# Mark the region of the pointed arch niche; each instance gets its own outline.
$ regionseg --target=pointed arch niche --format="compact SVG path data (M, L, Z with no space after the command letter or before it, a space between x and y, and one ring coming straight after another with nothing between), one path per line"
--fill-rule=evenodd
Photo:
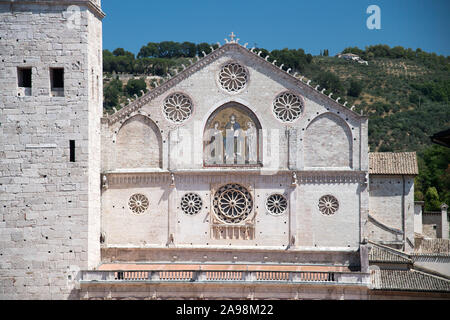
M204 129L203 142L203 156L204 166L261 166L262 162L262 128L260 122L254 113L247 107L235 101L226 103L215 110L210 116L207 121Z
M315 118L309 125L306 130L304 137L304 164L306 168L341 168L352 169L352 147L353 147L351 130L343 119L331 113L325 113Z
M145 116L141 115L136 115L126 121L121 127L117 135L116 142L115 159L116 169L147 168L162 168L162 138L158 127L152 120Z

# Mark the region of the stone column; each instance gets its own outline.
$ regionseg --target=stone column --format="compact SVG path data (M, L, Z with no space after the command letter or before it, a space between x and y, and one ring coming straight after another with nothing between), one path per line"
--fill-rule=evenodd
M424 202L422 201L415 201L414 204L414 232L417 233L422 234L423 232L423 218L422 218Z
M291 170L298 170L299 165L298 164L298 140L297 142L298 133L296 128L290 128L288 132L288 168Z
M447 215L448 214L447 209L448 211L448 205L444 203L441 206L441 224L442 236L441 234L442 239L449 239L449 227Z
M168 208L167 216L168 226L168 232L167 247L174 247L177 240L176 237L176 210L175 212L176 205L176 201L177 191L175 177L172 172L169 177L169 181L170 185L169 185Z
M288 247L293 248L298 245L297 226L297 213L298 215L297 201L298 183L296 173L294 170L293 173L289 195L289 232Z

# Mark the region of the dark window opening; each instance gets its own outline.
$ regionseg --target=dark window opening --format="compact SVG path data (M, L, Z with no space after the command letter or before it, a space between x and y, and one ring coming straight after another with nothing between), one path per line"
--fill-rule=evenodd
M18 68L18 86L20 87L31 88L32 86L32 69L30 68Z
M62 68L52 68L50 69L51 87L53 89L63 89L64 87L64 69Z
M69 146L70 150L70 162L75 162L75 140L70 140Z

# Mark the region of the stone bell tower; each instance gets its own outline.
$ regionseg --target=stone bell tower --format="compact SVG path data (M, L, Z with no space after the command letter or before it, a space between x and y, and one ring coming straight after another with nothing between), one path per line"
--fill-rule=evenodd
M60 299L77 298L79 270L96 268L100 259L100 120L102 114L102 21L104 14L101 10L100 0L0 0L0 225L0 299Z

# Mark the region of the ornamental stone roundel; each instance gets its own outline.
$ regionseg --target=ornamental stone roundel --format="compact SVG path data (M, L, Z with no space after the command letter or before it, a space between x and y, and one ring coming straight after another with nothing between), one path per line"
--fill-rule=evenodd
M253 205L253 200L248 190L241 185L232 183L233 184L228 184L221 187L216 191L213 200L213 207L215 213L219 219L226 223L236 224L245 220L249 216L252 211Z
M135 214L143 214L149 207L149 201L147 197L145 195L141 194L134 194L129 198L128 205L131 211Z
M287 208L287 200L285 196L281 194L271 194L266 200L266 208L270 214L278 216L283 214L286 212Z
M273 112L276 118L283 122L288 123L294 122L296 120L301 116L303 109L303 103L302 99L298 96L290 92L285 92L277 96L273 103Z
M325 195L325 196L320 197L318 206L321 213L328 216L335 214L338 211L339 207L339 203L335 196L329 195Z
M201 198L198 194L194 193L187 193L182 197L181 202L181 208L184 213L190 215L194 215L201 211L202 206L202 202Z
M245 67L237 63L233 62L229 62L223 66L219 74L218 79L221 87L226 91L230 93L236 93L240 91L247 85L249 76L248 72Z
M163 106L163 113L166 119L174 123L181 123L189 119L192 114L193 106L191 99L187 95L180 93L173 93L167 97L164 101Z

